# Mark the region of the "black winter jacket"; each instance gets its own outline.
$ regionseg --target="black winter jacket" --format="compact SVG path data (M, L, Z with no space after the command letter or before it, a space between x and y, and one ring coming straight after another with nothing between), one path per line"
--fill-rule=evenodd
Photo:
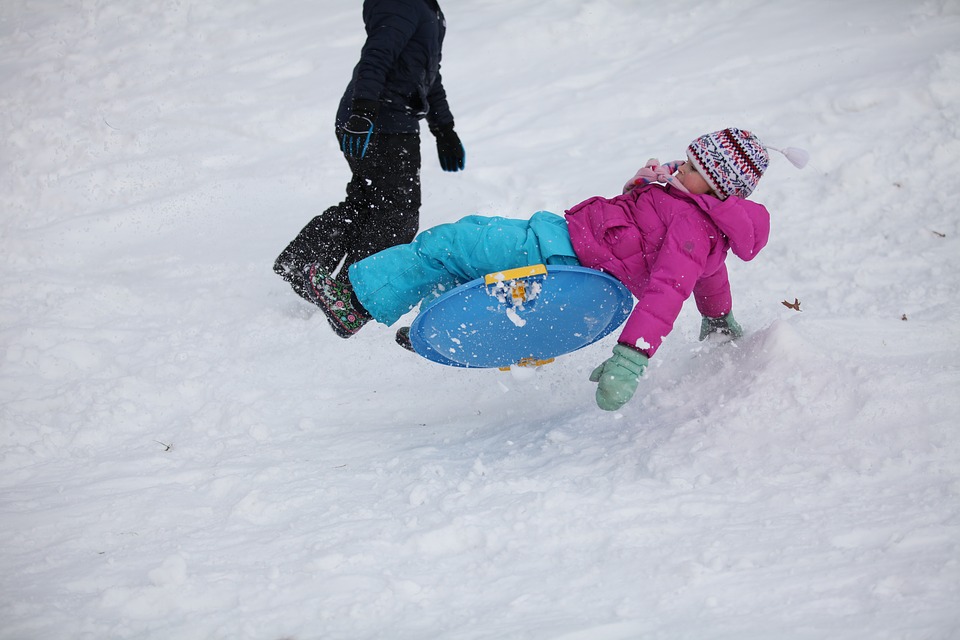
M381 103L377 126L380 131L391 133L410 133L419 131L419 120L425 117L432 127L453 122L440 74L441 50L446 28L444 17L436 0L364 0L362 13L367 37L351 79L341 100L337 116L337 126L343 125L350 116L350 106L354 99L373 100Z

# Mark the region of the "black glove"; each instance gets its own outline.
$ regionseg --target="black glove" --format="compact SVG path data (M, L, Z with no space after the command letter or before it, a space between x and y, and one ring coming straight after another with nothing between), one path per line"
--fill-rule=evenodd
M375 101L358 99L353 101L351 108L351 115L341 129L341 149L344 154L351 157L363 158L374 141L375 123L380 104Z
M454 125L452 122L448 124L436 126L431 126L430 130L436 138L439 161L443 171L454 172L465 169L465 151L461 142L457 134L454 129Z

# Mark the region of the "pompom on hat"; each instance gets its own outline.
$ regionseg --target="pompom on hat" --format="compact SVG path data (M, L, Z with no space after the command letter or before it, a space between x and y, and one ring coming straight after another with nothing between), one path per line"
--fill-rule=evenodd
M752 132L735 128L728 128L701 136L688 145L686 154L688 159L718 197L723 200L730 196L746 198L753 192L769 163L768 148L784 154L790 162L800 169L805 165L810 157L805 150L795 148L779 149L763 145Z

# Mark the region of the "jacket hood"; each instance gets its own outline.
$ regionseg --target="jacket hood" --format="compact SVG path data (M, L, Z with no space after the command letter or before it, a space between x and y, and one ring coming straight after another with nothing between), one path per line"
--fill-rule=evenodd
M751 261L768 242L770 227L770 218L768 210L760 204L731 195L723 201L711 196L681 194L694 200L706 216L710 218L727 239L734 255L745 261Z

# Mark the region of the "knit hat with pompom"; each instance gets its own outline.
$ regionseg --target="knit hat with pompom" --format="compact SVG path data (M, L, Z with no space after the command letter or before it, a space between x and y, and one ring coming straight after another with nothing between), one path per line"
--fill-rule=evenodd
M728 128L723 130L704 135L693 141L687 149L687 158L719 198L723 200L732 195L741 198L746 198L753 192L769 163L768 149L780 152L797 168L802 168L809 162L809 154L805 149L790 147L782 149L767 145L763 145L755 135L748 131L735 128Z
M729 128L700 136L688 146L686 156L721 201L732 195L741 198L747 198L756 187L769 163L769 156L764 146L754 134L748 131L735 128Z

